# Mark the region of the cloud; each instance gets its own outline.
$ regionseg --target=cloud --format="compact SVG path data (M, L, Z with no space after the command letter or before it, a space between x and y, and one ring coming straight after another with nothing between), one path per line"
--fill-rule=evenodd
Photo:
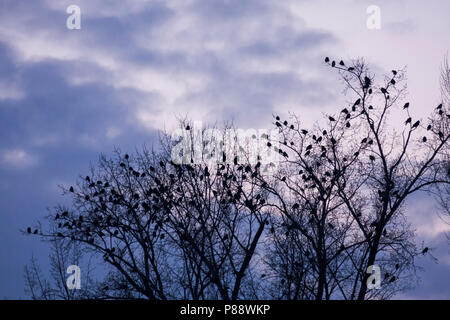
M2 161L4 165L20 168L28 168L33 166L37 163L37 159L26 151L22 149L13 149L9 150L6 150L2 152Z

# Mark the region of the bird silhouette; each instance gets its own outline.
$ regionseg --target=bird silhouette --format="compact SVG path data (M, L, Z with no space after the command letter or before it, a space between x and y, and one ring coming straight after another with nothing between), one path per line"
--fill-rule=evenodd
M344 62L342 60L338 63L342 66L345 66Z
M365 76L364 80L364 84L365 88L366 88L370 87L371 83L371 79L366 76Z
M335 67L336 63L335 61L332 61L332 65L331 63L332 67Z
M406 122L405 120L405 125L412 122L412 118L410 116L409 118L407 118Z
M74 192L74 189L72 185L69 189L70 192Z
M330 57L326 57L325 60L326 63L328 63L330 59L328 58Z
M397 82L393 79L391 79L390 83L393 85L397 84L395 83Z
M384 94L388 93L386 89L384 88L382 88L380 89L383 94Z
M423 142L427 142L427 138L424 136L422 139Z
M346 125L347 129L348 128L351 126L349 122L347 122Z
M341 113L343 113L347 114L349 112L347 108L345 108L341 110Z
M331 122L336 121L332 116L329 116L329 119Z
M395 281L396 279L396 277L394 276L392 276L389 281L389 283L391 283Z
M305 136L308 132L308 131L304 129L302 129L301 131Z
M403 109L407 109L409 106L409 102L408 102L404 104Z
M429 250L429 249L430 248L426 247L422 250L422 254L426 254Z
M415 122L412 127L415 128L416 128L420 125L420 121L419 120Z
M397 75L397 71L396 70L392 70L392 73L395 75L393 76Z
M431 130L432 127L431 124L427 126L427 131Z
M355 68L354 67L350 67L346 70L350 71L350 72L355 70Z
M375 160L375 157L372 155L370 155L369 158L372 162L373 161Z
M31 233L31 228L29 226L27 229L27 233L31 234L29 233Z
M38 230L36 228L33 233L34 234L38 234Z
M440 104L436 107L436 110L441 110L442 108L442 103Z

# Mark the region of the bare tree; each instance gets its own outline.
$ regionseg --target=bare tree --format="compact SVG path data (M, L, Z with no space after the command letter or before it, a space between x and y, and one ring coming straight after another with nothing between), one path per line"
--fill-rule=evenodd
M108 299L249 299L264 298L287 299L387 299L412 284L417 268L414 258L428 252L429 248L416 246L413 232L407 220L405 201L413 194L420 191L437 193L449 184L449 124L448 105L440 104L433 110L426 124L409 116L410 104L401 102L406 97L404 72L395 70L377 82L363 60L355 60L347 67L343 61L337 63L326 58L325 62L338 72L352 101L337 114L326 115L325 121L307 129L294 113L284 121L276 115L274 123L279 135L252 134L242 141L231 124L221 129L214 127L197 131L189 121L181 121L176 136L162 134L158 149L143 149L130 155L117 150L110 159L103 155L87 177L80 177L77 186L63 187L63 194L72 198L71 207L59 206L49 217L50 231L28 228L27 232L81 247L84 252L103 258L106 277L92 285L89 297ZM26 272L31 295L49 298L72 298L62 285L57 288L58 294L53 294L33 262ZM383 275L380 290L367 290L368 267L379 264ZM63 252L55 250L54 265L63 266L68 261L57 257ZM396 113L406 120L400 127L388 116ZM62 281L61 268L55 268L52 275ZM274 151L281 159L277 164L269 159ZM252 144L262 142L265 148L252 150Z

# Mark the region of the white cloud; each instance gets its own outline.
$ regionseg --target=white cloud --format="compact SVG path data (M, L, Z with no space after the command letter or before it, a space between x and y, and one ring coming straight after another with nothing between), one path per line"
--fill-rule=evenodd
M11 149L2 152L2 161L4 165L6 165L19 168L28 168L33 166L37 164L37 158L26 151L22 149Z

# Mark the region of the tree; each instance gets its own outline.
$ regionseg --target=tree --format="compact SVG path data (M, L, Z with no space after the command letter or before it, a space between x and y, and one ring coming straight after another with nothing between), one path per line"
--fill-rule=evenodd
M174 135L162 134L158 149L143 149L130 155L117 150L110 159L103 155L87 177L80 177L77 186L63 187L64 195L73 198L71 207L58 207L49 217L50 231L35 230L43 238L63 240L80 246L88 253L104 259L107 276L93 286L90 296L107 299L247 299L264 298L287 299L385 299L410 286L416 271L415 258L430 249L414 244L414 234L406 218L405 201L418 191L435 192L449 183L448 166L449 117L447 105L441 104L433 110L426 124L410 115L409 109L415 107L403 102L406 94L404 72L395 70L378 82L363 60L352 61L349 65L332 63L327 57L326 64L337 71L352 101L338 113L327 115L324 121L306 129L297 115L293 114L285 121L276 115L274 123L277 134L248 132L242 136L232 125L220 129L213 127L198 131L191 122L183 120ZM379 265L382 271L381 289L368 291L369 267ZM406 121L399 126L388 117L399 113Z

